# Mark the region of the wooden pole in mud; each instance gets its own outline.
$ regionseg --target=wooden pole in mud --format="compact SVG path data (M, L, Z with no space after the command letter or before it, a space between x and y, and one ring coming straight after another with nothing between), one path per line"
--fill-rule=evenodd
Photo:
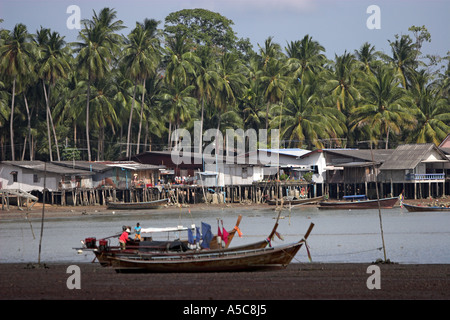
M379 218L381 234L383 250L384 254L384 259L385 263L387 261L385 244L384 237L383 229L382 220L381 210L379 193L378 186L378 180L376 172L372 147L372 142L370 142L371 150L372 164L374 172L375 180L376 193L377 197L378 205Z
M40 266L41 254L41 248L43 232L44 222L45 205L46 199L45 200L46 194L46 162L44 162L44 179L43 198L42 214L41 223L41 231L39 245L38 259L38 263Z

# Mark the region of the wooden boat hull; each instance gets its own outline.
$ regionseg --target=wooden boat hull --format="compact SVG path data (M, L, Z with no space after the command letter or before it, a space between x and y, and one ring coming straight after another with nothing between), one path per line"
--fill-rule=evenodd
M412 205L404 203L403 202L403 206L410 212L450 212L450 207L441 207L433 206L435 207L423 206Z
M283 205L296 205L310 203L315 203L324 199L323 195L319 197L310 198L292 199L283 199ZM281 205L281 201L272 199L267 201L267 204L272 205Z
M169 199L163 199L154 201L146 202L126 203L118 202L111 202L107 203L107 207L108 209L121 210L134 210L153 209L157 209L161 208L167 203Z
M150 272L157 273L162 272L166 273L171 272L213 272L248 271L278 269L284 268L288 265L304 243L304 240L296 243L276 248L267 248L251 250L209 253L205 253L194 255L188 257L173 255L167 257L153 256L146 259L135 257L120 258L118 257L111 258L111 266L118 272Z
M135 257L139 257L144 259L150 257L158 256L160 257L177 255L186 257L187 256L194 256L199 254L203 252L212 254L213 253L220 253L238 251L253 250L266 248L269 242L266 240L261 241L245 245L234 247L221 249L207 250L196 251L194 250L182 252L177 252L160 250L156 250L152 251L142 252L137 249L128 249L122 250L118 247L108 249L103 251L99 250L94 250L94 253L97 259L102 266L112 266L112 259L117 258Z
M127 248L123 250L118 247L110 247L104 250L94 250L97 259L102 266L111 266L111 262L112 258L121 257L139 256L144 258L151 256L167 256L175 254L184 256L197 255L202 252L210 253L221 252L219 253L238 251L252 250L265 248L270 243L269 240L273 239L278 226L278 219L269 235L265 240L235 247L228 247L228 246L233 238L231 231L228 238L228 244L225 248L219 247L216 240L216 246L211 246L210 242L210 249L198 251L199 250L192 250L184 251L180 249L176 249L175 252L170 250L169 245L173 242L168 242L160 244L156 244L153 246L127 246ZM242 217L240 214L236 226L238 226Z
M378 200L352 201L354 202L346 201L338 202L340 201L332 202L319 202L319 209L377 209L379 204L381 208L386 209L393 208L398 200L397 196L392 198L386 198L380 199L378 205Z
M118 272L214 272L247 271L264 270L285 268L290 263L301 247L305 243L315 224L311 223L303 239L296 243L283 246L249 250L229 250L220 252L209 252L205 251L192 255L187 256L174 254L166 256L154 256L140 257L136 256L123 258L117 257L110 258L111 266Z

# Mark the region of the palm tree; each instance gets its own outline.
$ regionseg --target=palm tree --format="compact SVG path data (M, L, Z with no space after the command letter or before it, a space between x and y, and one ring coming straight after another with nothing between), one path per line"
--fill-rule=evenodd
M375 46L370 45L368 42L365 42L360 48L359 50L355 50L355 55L356 59L360 62L361 66L361 69L368 74L373 74L373 71L378 61L377 57L381 54L375 50Z
M47 117L50 121L48 121L48 131L50 131L50 124L52 126L55 142L58 161L60 161L60 155L58 141L53 123L53 119L49 101L50 101L50 95L55 85L56 81L60 78L67 78L71 68L68 62L69 49L65 45L64 37L61 37L58 32L50 33L50 29L45 29L41 27L41 29L37 31L36 41L39 46L40 52L40 56L37 73L42 80L42 84L46 103ZM53 161L50 134L49 137L49 143L50 161ZM46 81L48 84L48 91L46 88Z
M113 55L117 50L120 38L114 32L123 28L121 20L114 21L116 18L116 11L108 8L101 9L99 16L94 10L94 16L92 20L84 21L84 28L80 31L79 36L81 42L75 43L78 55L77 58L78 61L77 66L80 71L84 73L87 79L86 117L86 134L88 154L88 160L91 161L91 153L89 133L90 95L90 88L91 84L94 80L103 78L110 68L113 59Z
M217 72L217 65L215 59L214 61L211 54L205 54L205 58L201 60L197 67L195 82L196 90L196 95L201 105L201 118L199 144L197 147L199 152L201 153L203 143L202 141L203 133L204 115L205 103L210 103L212 100L219 82L219 76ZM211 51L210 47L204 47L205 53L206 53Z
M165 79L166 83L173 83L176 79L180 81L187 86L195 75L196 66L201 62L200 58L195 53L191 51L191 46L186 41L183 35L178 34L173 37L167 39L167 55Z
M259 75L259 80L264 89L264 99L266 103L266 130L269 126L269 105L281 101L288 82L286 75L288 71L287 65L284 62L284 57L278 44L272 43L272 39L270 36L265 42L264 48L260 47L261 65L261 71Z
M374 75L367 77L367 81L363 82L361 106L354 109L350 118L350 128L352 131L358 129L364 129L368 130L372 141L378 141L383 135L386 137L385 144L386 150L388 147L390 133L399 135L403 128L411 125L414 120L414 116L407 107L410 102L405 90L399 86L401 82L401 76L398 75L397 71L387 66L384 66L377 69Z
M421 143L432 142L439 145L450 131L450 109L448 103L442 93L442 87L437 86L433 83L429 83L430 77L425 70L413 73L411 78L410 93L414 102L414 113L417 120L417 124L411 135L409 135L407 140L416 143Z
M402 85L405 89L409 89L409 80L411 73L415 70L418 65L416 58L418 55L418 51L416 46L408 35L404 35L400 37L396 36L396 40L392 42L390 40L389 42L392 52L392 57L386 57L387 60L395 65L400 76L402 81Z
M260 88L257 83L257 82L251 79L249 82L248 88L246 88L244 93L240 97L239 105L244 123L245 129L252 128L256 130L262 127L265 117L265 113L263 109L263 103L261 97Z
M310 148L314 147L319 148L324 148L321 139L340 138L346 133L345 121L345 117L337 108L322 106L320 100L315 93L316 90L314 80L310 77L306 77L307 81L291 86L286 92L285 100L283 105L278 105L273 109L278 109L277 115L272 122L273 127L279 126L280 122L282 124L280 133L283 138L289 140L289 145L293 147L301 147L306 144Z
M349 113L353 104L360 99L360 94L356 85L357 74L356 61L350 53L345 52L342 56L335 55L335 60L332 71L326 74L328 80L326 82L325 87L325 91L329 92L335 100L336 106L339 111Z
M145 87L146 87L146 92L145 101L148 106L155 106L149 109L147 116L145 119L145 129L144 146L149 146L148 149L150 152L152 149L153 137L160 138L166 133L167 129L165 125L165 121L163 111L158 100L160 96L163 83L163 78L159 75L156 74L151 77L147 79Z
M171 147L171 131L172 123L177 130L182 123L189 121L197 104L197 100L192 95L195 88L193 85L185 86L182 80L175 79L175 81L171 84L166 84L164 91L161 95L161 100L166 116L169 121L169 128L168 143Z
M9 111L11 110L7 107L8 99L9 101L9 96L7 90L4 83L0 80L0 149L3 151L4 138L9 134L6 133L5 126L7 122L10 117ZM6 160L4 156L4 152L1 152L1 156L0 161Z
M87 82L83 80L78 80L79 73L75 72L71 72L65 80L57 82L55 89L57 92L58 99L55 104L53 113L55 122L72 127L73 144L73 148L77 148L78 140L78 128L85 125L84 121L83 108L86 104L85 98L86 92ZM75 62L71 61L71 65L73 66Z
M291 41L286 48L287 55L288 59L287 63L290 69L293 73L294 78L299 78L302 82L305 73L310 72L316 75L321 69L326 61L326 56L321 52L325 52L325 48L316 41L313 41L309 35L305 35L303 39L299 41Z
M157 29L159 21L152 19L145 19L141 25L144 29L146 31L149 42L149 48L156 57L157 61L157 65L153 71L153 77L155 77L157 68L160 63L162 54L162 50L160 42L161 35L161 31ZM145 94L147 93L146 84L146 80L144 80L141 98L141 109L139 125L137 141L137 153L139 153L140 145L140 141L142 124L144 113L143 115L144 108ZM151 94L155 95L155 91L151 91ZM148 121L145 127L148 128ZM152 80L151 84L156 84ZM150 108L152 104L148 104L149 108ZM148 99L150 102L154 99ZM153 89L156 87L152 87Z
M276 59L278 60L284 58L284 56L282 52L281 53L281 48L279 44L272 41L274 37L269 37L265 40L264 47L261 47L258 43L258 46L260 50L261 68L264 69L269 61L272 59Z
M131 141L131 131L133 115L133 111L135 106L136 92L138 83L142 83L145 87L145 81L151 74L155 73L159 62L158 59L157 49L151 44L151 30L146 30L141 24L137 23L135 28L132 31L128 37L124 51L123 63L125 64L129 77L134 80L134 86L132 104L130 112L128 129L126 157L131 156L131 149L130 145ZM141 111L139 135L142 121L143 104L141 102ZM141 94L144 95L144 90Z
M15 105L16 83L17 81L21 81L24 76L31 72L31 64L33 53L32 45L29 40L30 36L25 25L21 24L17 24L12 31L8 34L5 33L5 39L3 44L0 48L0 64L2 71L12 82L10 120L10 131L11 153L11 159L15 161L14 132L14 109Z
M225 53L221 58L217 66L218 81L214 103L218 113L219 113L218 131L220 126L220 114L226 112L229 105L235 106L237 98L244 90L246 83L245 75L246 71L244 66L236 55L231 53Z
M115 79L111 76L107 76L96 81L91 90L90 103L93 107L91 117L96 128L98 128L98 137L97 160L104 160L105 149L104 145L105 137L105 128L109 128L114 136L115 134L115 125L118 119L114 109L114 99L116 92L116 88L113 83Z

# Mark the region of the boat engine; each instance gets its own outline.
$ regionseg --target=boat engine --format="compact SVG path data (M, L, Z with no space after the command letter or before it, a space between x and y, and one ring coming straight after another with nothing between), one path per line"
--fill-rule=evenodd
M96 248L96 238L94 237L90 237L92 238L86 238L85 240L85 244L86 248Z
M108 249L108 240L104 239L100 239L99 242L99 251L103 251Z

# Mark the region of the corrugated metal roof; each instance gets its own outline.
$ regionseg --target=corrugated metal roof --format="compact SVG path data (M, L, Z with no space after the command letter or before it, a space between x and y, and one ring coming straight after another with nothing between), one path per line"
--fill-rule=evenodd
M257 149L260 151L270 152L273 153L277 153L290 156L299 157L300 157L311 152L312 151L304 149L296 148L288 148L286 149Z
M64 175L93 175L93 173L85 170L78 169L74 169L62 166L47 162L39 161L2 161L2 163L12 165L18 167L35 171L39 171L43 172L46 171L50 173L54 173Z
M108 166L109 168L114 167L118 167L130 170L155 170L164 169L167 167L163 165L144 164L133 161L103 161L101 162L97 162L99 163Z
M395 151L391 149L372 149L374 150L366 149L322 149L327 153L331 153L346 157L350 157L367 161L372 161L372 153L373 155L373 161L380 163L382 163L388 159L392 154Z
M68 168L85 170L90 171L98 172L102 172L106 171L110 169L110 167L104 164L97 162L92 162L79 160L77 161L57 161L51 162L57 165L63 166Z
M443 161L446 157L432 142L427 144L409 144L401 145L397 147L389 158L381 165L380 170L393 170L410 169L414 169L418 164L424 160L434 151L438 153L442 157Z

